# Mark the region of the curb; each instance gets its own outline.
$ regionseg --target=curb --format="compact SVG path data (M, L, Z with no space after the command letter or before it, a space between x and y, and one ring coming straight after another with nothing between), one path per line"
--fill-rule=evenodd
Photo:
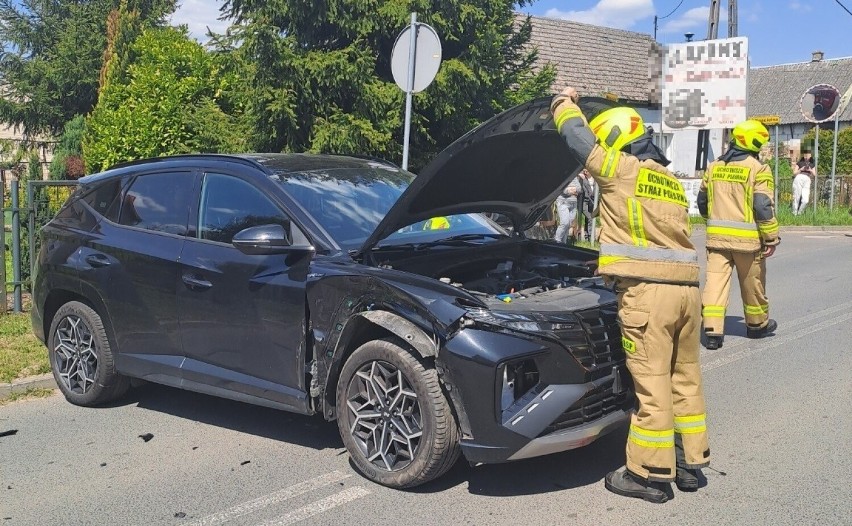
M847 233L852 233L852 226L838 225L829 225L827 226L782 226L780 231L795 232L824 232Z
M41 388L56 389L57 385L52 374L48 373L40 375L16 380L10 383L6 383L0 384L0 400L4 400L8 398L13 394L23 392L31 388Z

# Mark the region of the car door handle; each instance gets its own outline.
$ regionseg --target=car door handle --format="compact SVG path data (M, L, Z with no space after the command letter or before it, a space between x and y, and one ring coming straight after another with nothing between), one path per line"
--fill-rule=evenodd
M182 281L191 289L199 289L203 290L211 288L213 285L212 283L206 280L197 277L190 274L184 274L182 277Z
M111 262L107 256L103 254L91 254L85 257L85 261L93 268L100 268L110 266Z

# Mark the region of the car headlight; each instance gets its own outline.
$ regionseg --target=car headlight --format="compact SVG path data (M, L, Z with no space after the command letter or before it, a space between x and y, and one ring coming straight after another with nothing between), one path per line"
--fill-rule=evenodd
M533 314L498 311L480 308L471 308L467 310L469 318L475 322L528 332L539 332L552 333L565 331L582 330L578 319L573 314L551 314L544 318Z

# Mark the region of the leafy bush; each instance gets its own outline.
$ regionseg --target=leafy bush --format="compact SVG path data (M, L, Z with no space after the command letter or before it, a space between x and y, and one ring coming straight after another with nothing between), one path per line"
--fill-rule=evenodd
M836 167L836 174L852 175L852 127L848 127L839 131L838 136L838 145ZM825 130L820 130L819 142L818 175L820 177L830 176L831 171L833 148L833 131ZM803 144L807 142L812 145L816 136L813 129L803 136L802 140Z
M82 162L82 143L85 130L85 116L79 115L64 125L64 132L59 138L49 170L50 178L54 180L77 179L85 174L85 167Z
M215 57L189 36L186 28L157 28L144 30L131 46L125 72L104 85L98 104L88 119L83 145L87 166L94 172L123 161L174 154L202 152L244 151L247 133L236 117L225 113L221 108L223 75Z

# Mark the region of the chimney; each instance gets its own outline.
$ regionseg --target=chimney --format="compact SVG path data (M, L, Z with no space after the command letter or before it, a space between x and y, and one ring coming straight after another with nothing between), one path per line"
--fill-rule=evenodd
M812 62L820 62L822 61L824 57L824 53L821 51L817 50L812 53Z

